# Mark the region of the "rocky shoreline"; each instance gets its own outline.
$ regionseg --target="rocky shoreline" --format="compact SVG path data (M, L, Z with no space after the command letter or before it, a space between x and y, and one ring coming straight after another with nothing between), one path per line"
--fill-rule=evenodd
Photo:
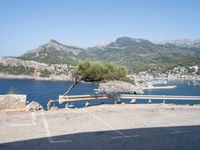
M100 82L99 87L98 89L100 93L122 93L137 94L144 94L144 88L146 88L142 85L144 84L132 84L127 82L121 81L107 81L109 82L101 83Z
M200 75L189 75L171 74L167 75L165 74L161 74L158 76L157 76L150 74L143 73L139 73L137 74L132 74L128 75L129 78L135 80L136 82L143 81L153 80L157 79L164 80L172 80L170 81L177 80L193 80L200 81ZM0 73L0 79L24 79L39 80L44 81L42 80L49 81L71 81L72 79L72 78L71 74L67 75L69 76L63 75L58 76L52 75L51 76L46 78L42 77L38 77L25 75L14 75L2 73Z
M2 74L0 72L0 79L17 79L21 80L26 79L24 80L28 79L26 80L32 80L47 81L71 81L71 75L67 76L51 76L47 78L41 77L37 77L25 75L18 75Z

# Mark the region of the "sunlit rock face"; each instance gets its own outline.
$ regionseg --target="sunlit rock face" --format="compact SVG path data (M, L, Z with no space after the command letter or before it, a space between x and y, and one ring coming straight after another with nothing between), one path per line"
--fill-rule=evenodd
M142 94L144 93L143 91L144 87L141 85L135 85L127 82L119 81L107 81L109 82L101 83L99 85L99 92L104 93L125 93L134 94L134 93L138 94Z

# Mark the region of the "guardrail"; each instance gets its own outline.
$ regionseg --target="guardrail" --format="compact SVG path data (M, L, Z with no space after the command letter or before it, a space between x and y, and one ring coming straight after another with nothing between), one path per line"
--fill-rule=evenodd
M164 95L139 95L125 94L121 94L120 97L122 99L140 99L155 100L200 100L200 96L180 96Z
M49 110L52 104L58 103L60 104L64 103L80 101L95 100L104 100L113 98L114 99L115 99L117 103L118 101L119 103L120 99L131 99L131 102L129 103L136 103L136 100L150 100L147 102L151 102L153 100L163 100L163 102L164 104L166 100L189 100L187 101L193 100L200 101L200 96L182 96L164 95L143 95L125 94L105 94L103 95L81 95L63 96L59 96L59 100L50 100L47 105L47 109Z
M112 96L106 95L76 95L74 96L59 96L59 103L73 102L78 101L88 100L99 99L105 99L114 98Z

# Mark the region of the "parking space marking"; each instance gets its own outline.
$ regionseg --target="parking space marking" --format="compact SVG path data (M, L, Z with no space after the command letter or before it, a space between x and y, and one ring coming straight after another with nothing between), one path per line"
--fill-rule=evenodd
M35 113L33 112L31 112L31 119L32 119L31 123L19 124L10 124L10 126L33 126L37 125L36 120Z
M124 134L120 131L115 128L103 120L92 113L84 109L82 109L83 111L87 113L100 122L111 129L115 131L118 135L123 136Z
M47 121L43 112L41 112L41 114L42 118L46 133L47 137L48 137L49 143L65 143L72 142L72 140L53 140L52 135L51 135L49 126Z
M82 110L87 113L100 122L111 129L111 130L115 131L118 135L118 136L111 137L111 139L116 139L129 138L134 137L138 137L141 135L131 135L133 136L123 135L125 134L115 128L111 125L103 120L92 113L83 108Z
M179 130L171 132L171 134L187 134L192 132L190 131L177 131Z
M139 135L133 135L129 136L125 135L126 136L117 136L110 138L112 139L116 139L129 138L136 138L141 136Z
M183 130L176 129L174 128L166 127L165 129L172 131L169 133L172 134L184 134L191 133L191 131Z

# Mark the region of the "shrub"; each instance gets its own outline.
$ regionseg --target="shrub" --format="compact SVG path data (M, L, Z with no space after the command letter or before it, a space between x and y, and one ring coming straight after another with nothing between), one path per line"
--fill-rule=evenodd
M40 72L40 77L46 77L46 78L50 77L51 73L51 72L46 69Z
M0 63L0 72L2 73L6 73L16 75L33 75L35 71L35 68L20 66L4 66L4 65Z

